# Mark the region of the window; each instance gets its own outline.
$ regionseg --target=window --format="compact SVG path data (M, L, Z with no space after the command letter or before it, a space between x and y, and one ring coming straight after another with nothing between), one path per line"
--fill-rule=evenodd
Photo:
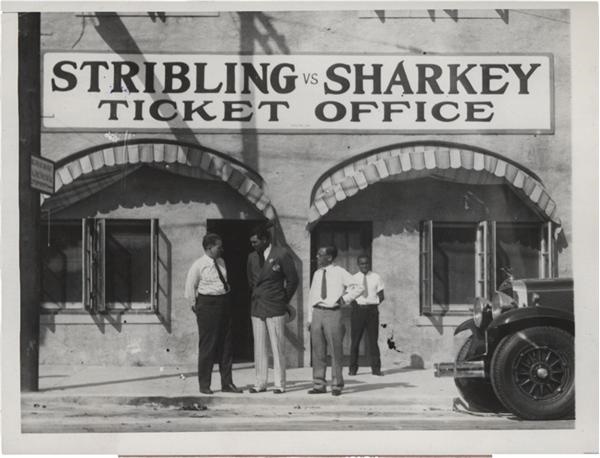
M42 306L48 310L74 310L83 308L82 297L82 230L81 221L62 221L42 224L41 250L42 258Z
M420 293L421 313L427 315L466 314L470 312L475 297L483 297L490 298L501 282L510 274L517 278L546 278L555 275L555 256L551 228L551 223L539 224L504 223L492 221L477 223L454 223L426 221L421 223L420 240Z
M85 219L77 222L53 222L44 226L48 234L48 245L43 252L44 276L43 275L44 297L42 303L44 309L51 310L79 309L94 312L155 311L157 299L157 245L158 233L157 220Z

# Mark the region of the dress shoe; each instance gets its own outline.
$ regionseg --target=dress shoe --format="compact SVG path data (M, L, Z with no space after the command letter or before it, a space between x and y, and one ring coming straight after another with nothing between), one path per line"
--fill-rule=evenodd
M332 391L332 395L335 396L340 396L342 394L342 390L337 389L333 389Z
M283 394L284 392L283 390L279 389L274 389L273 392L275 394Z
M323 389L313 388L307 391L308 394L321 394L326 393L326 389Z
M200 393L208 395L212 395L213 393L213 391L209 388L200 388Z
M357 370L350 370L348 373L349 376L353 376L357 375Z
M250 388L249 389L249 393L253 393L252 394L264 392L266 391L266 388L258 389L252 387Z
M372 375L379 376L384 376L384 373L380 371L374 371L373 370Z
M231 384L224 386L221 391L224 392L235 393L239 393L237 394L243 393L243 390L237 387L232 383Z

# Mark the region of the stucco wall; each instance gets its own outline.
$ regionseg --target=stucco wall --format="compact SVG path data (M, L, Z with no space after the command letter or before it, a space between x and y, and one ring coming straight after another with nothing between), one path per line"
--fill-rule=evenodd
M306 227L311 190L317 178L326 170L344 160L376 148L409 141L445 140L484 148L516 161L539 175L559 208L567 241L571 244L571 160L570 116L569 17L566 11L509 11L508 24L489 11L485 12L490 19L453 21L439 10L435 22L420 10L423 19L389 18L382 22L372 16L363 19L360 12L288 12L244 13L224 12L212 17L166 17L164 21L142 14L132 17L103 16L95 17L72 14L42 14L42 48L46 50L145 52L290 54L309 53L435 54L440 53L552 53L554 61L555 132L551 134L453 135L363 135L359 134L329 135L281 135L250 132L225 134L197 133L187 131L152 133L111 132L121 138L160 138L177 139L209 147L241 160L261 174L264 179L286 241L296 256L302 272L302 286L296 297L297 305L303 304L309 285L310 234ZM373 248L374 264L388 267L388 271L401 281L393 300L405 304L414 302L414 285L418 285L418 264L406 267L385 264L388 254L404 258L412 256L418 247L418 234L409 231L396 236L401 221L381 208L374 219L375 238ZM415 327L414 318L395 317L393 332L396 340L400 339L404 350L392 358L408 360L417 349L428 358L449 357L453 352L448 343L451 339L451 328L442 327L442 333L420 319ZM55 160L85 148L109 142L105 132L43 132L42 155ZM240 201L234 206L192 202L148 207L137 210L145 216L166 211L181 217L182 205L203 206L194 212L216 218L224 211L238 214L244 206ZM53 333L47 333L42 350L45 360L66 350L78 352L77 338L71 331L57 327ZM372 206L374 201L385 207L389 196L370 189L349 200L347 204ZM571 275L571 248L561 252L559 275ZM191 329L187 323L165 339L188 339ZM111 332L125 343L144 331L129 331L125 333ZM96 331L87 337L92 342L106 342L106 335ZM187 217L198 231L204 218ZM112 209L114 215L129 215L132 210ZM188 362L190 357L186 348L176 353ZM174 250L186 250L181 246L174 243ZM130 363L130 359L120 359L120 363Z
M352 198L344 201L334 208L324 219L340 221L373 221L373 270L380 274L384 280L386 301L380 306L380 323L386 327L381 328L379 342L382 353L382 363L387 367L412 360L423 361L427 364L440 358L448 358L454 345L453 331L456 324L466 317L449 316L445 317L436 316L426 317L420 315L419 290L419 222L425 220L456 222L478 222L487 218L499 221L538 221L535 215L506 186L471 186L428 179L414 181L378 183ZM483 205L477 208L464 208L464 196L466 191L476 192ZM397 349L389 349L387 341L391 338ZM490 212L486 216L485 208ZM358 270L355 265L353 273Z
M190 266L203 253L201 239L206 232L206 219L260 219L261 215L244 199L225 184L214 181L197 180L151 169L142 169L123 180L53 216L54 220L87 217L159 219L162 246L170 253L170 279L165 279L161 287L168 290L168 304L161 304L164 324L152 319L150 323L141 321L139 316L130 315L98 317L95 322L73 319L75 324L52 324L52 317L47 317L51 324L42 325L40 362L58 364L174 365L195 363L197 356L197 326L188 301L184 297L185 278Z

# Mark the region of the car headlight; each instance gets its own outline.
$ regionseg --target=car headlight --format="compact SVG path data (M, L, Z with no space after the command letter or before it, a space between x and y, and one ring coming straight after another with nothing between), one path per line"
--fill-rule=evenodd
M515 300L509 295L500 291L496 291L492 297L491 308L492 316L494 319L498 317L503 312L517 306Z
M477 297L474 302L473 311L473 320L475 324L479 329L484 321L484 316L489 313L491 307L490 303L485 298Z

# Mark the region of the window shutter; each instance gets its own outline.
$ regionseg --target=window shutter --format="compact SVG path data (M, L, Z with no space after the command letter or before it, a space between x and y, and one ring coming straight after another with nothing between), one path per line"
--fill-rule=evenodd
M151 231L151 302L151 307L153 311L157 311L158 307L158 221L159 220L155 219L150 220Z
M93 310L95 301L94 274L93 262L94 260L93 242L94 220L85 217L82 221L82 281L83 283L82 288L83 304L85 309L89 311Z
M104 219L97 219L95 222L95 228L93 242L93 256L94 260L93 264L94 270L94 284L93 282L95 300L94 307L96 312L106 312L105 289L105 229L106 225Z
M156 288L156 307L155 311L169 333L171 330L171 324L170 320L171 314L171 282L170 278L171 270L171 245L165 235L160 229L158 224L158 220L154 220L155 222L153 226L154 231L153 236L153 248L155 252L155 274L152 275L155 280L153 287Z
M420 240L420 293L421 315L429 315L432 313L433 299L433 283L432 279L433 261L433 223L430 219L421 223Z
M556 275L555 270L555 245L552 230L552 222L548 221L542 225L540 229L541 233L540 238L540 257L539 261L540 265L540 278L551 278Z
M496 290L497 281L496 276L496 221L488 221L488 241L487 248L488 258L487 262L488 270L487 269L488 277L488 294L486 297L491 300L493 295Z
M489 261L488 222L486 221L478 223L475 244L475 296L484 298L488 297L488 275Z

